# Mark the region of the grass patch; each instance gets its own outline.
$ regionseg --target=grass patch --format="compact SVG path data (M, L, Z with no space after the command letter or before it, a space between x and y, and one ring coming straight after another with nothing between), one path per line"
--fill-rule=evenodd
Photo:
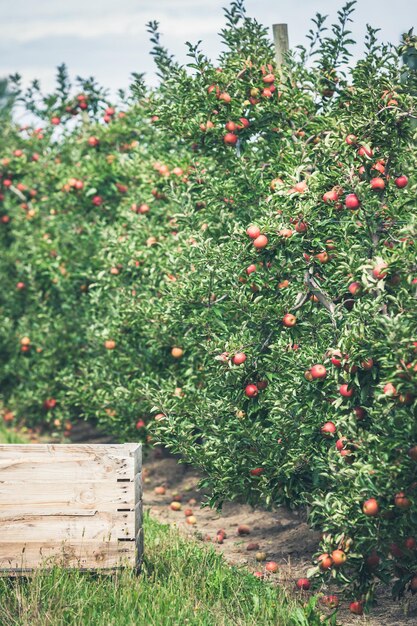
M0 424L0 443L12 444L27 443L27 441L14 430L10 428L6 428L4 425Z
M226 565L222 557L209 547L201 547L195 542L182 538L178 532L145 516L146 555L141 574L137 577L127 570L120 571L113 575L103 575L58 569L48 572L40 570L31 577L21 578L0 578L0 625L5 626L144 626L254 626L315 626L321 623L314 607L314 600L305 608L279 588L258 580L250 574Z

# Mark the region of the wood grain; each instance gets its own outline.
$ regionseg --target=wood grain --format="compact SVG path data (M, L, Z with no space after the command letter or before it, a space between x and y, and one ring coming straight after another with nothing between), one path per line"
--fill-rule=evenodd
M54 559L66 567L79 567L83 569L109 569L125 563L138 569L142 557L143 541L137 541L142 535L142 518L141 447L136 444L114 444L24 445L0 444L0 570L22 571L40 566Z

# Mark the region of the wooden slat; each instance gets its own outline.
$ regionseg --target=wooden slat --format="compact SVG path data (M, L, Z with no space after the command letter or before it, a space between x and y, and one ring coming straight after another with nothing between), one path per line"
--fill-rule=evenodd
M67 456L73 458L77 457L94 458L100 463L103 458L113 456L122 458L135 457L136 461L140 462L140 455L135 455L136 451L141 449L138 444L0 444L0 457L6 459L14 459L19 456L38 458L49 456L53 456L54 459Z
M32 480L30 479L36 476L37 481L53 482L65 480L71 478L75 481L91 482L97 480L103 480L112 478L118 480L132 478L133 470L133 459L127 459L125 460L121 459L111 461L108 459L101 463L96 462L86 459L61 459L54 460L53 467L50 460L46 459L39 459L34 460L29 458L23 460L19 459L15 461L9 460L2 460L0 457L0 481Z
M0 521L6 517L25 514L64 515L69 514L73 515L99 507L102 512L114 511L120 508L134 508L137 494L134 490L139 488L134 484L126 482L104 481L88 482L53 482L35 481L18 481L8 482L0 481Z
M48 444L44 445L34 444L10 446L10 444L2 444L0 448L0 481L33 479L35 473L38 480L58 481L70 477L74 480L90 481L107 479L110 475L115 476L119 480L133 477L135 469L134 449L130 446L103 445L62 445Z
M84 569L109 568L124 565L135 566L135 542L124 542L116 541L101 543L96 541L79 544L47 546L42 542L35 541L26 543L23 550L21 542L4 544L0 542L0 571L10 569L29 569L41 566L50 567L54 565L62 565L66 567L75 567Z
M104 540L135 537L135 515L134 511L107 513L90 510L89 515L61 516L28 515L17 517L6 518L2 520L0 530L0 543L14 542L17 538L23 543L35 540L60 543L64 540L87 541L91 539Z

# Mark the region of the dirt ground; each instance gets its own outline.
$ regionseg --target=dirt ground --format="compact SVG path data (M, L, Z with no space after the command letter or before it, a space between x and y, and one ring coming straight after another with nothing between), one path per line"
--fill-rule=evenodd
M144 505L151 515L160 521L176 527L185 535L214 546L230 564L254 571L264 571L264 563L256 560L256 551L266 552L267 561L276 561L279 565L278 573L269 575L270 580L287 586L290 590L294 590L295 580L304 576L311 563L311 556L316 550L319 534L309 529L301 515L282 507L272 512L238 503L226 503L221 513L201 505L205 495L198 489L199 475L191 466L179 464L177 460L160 449L156 449L145 455L144 463ZM340 611L339 623L344 626L417 626L417 596L398 603L392 601L389 591L381 586L377 595L377 604L369 617L354 617L347 611ZM87 423L76 424L71 438L72 442L109 443L111 438L97 433ZM185 509L191 509L197 521L192 526L186 522ZM170 506L172 501L181 495L181 510L175 512ZM247 535L239 537L237 530L239 525L247 525L251 532ZM225 530L226 536L222 544L216 542L217 532L221 529ZM155 487L164 487L166 493L159 495L155 494ZM248 544L258 544L259 548L248 550Z

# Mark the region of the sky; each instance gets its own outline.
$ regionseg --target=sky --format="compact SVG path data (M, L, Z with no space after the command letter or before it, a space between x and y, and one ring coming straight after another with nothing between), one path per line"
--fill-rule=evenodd
M68 66L71 76L96 77L100 83L114 91L128 86L131 72L145 72L148 84L155 84L155 76L146 24L151 20L159 21L164 45L182 62L186 61L184 41L202 41L205 54L214 59L222 47L217 34L224 24L222 7L227 6L228 0L0 0L0 78L16 72L21 74L26 85L34 78L40 79L42 87L47 90L53 87L56 66L64 61ZM315 13L320 12L334 18L344 0L246 0L247 13L268 27L275 23L288 23L290 46L305 43L305 34ZM352 27L354 40L363 41L366 23L381 29L381 40L397 43L401 34L417 24L417 3L413 0L358 0L354 23Z

